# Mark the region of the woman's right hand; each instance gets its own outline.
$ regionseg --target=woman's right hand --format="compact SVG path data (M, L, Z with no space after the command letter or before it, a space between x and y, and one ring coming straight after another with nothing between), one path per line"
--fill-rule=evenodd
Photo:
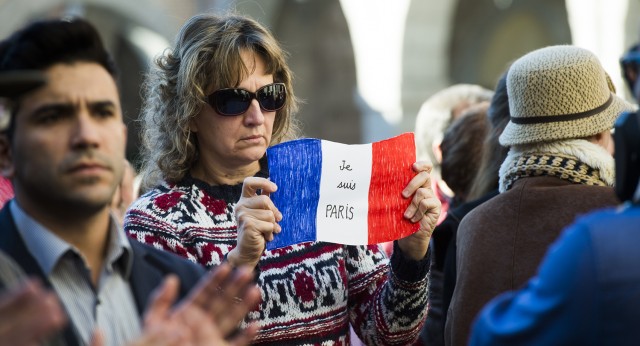
M253 177L248 177L243 181L242 195L235 208L235 215L237 223L237 246L228 253L227 258L231 265L235 266L248 265L252 268L256 266L266 246L266 242L273 240L273 234L282 231L278 223L282 218L282 215L269 198L269 194L277 191L277 186L272 182L265 178ZM260 195L257 191L261 191Z

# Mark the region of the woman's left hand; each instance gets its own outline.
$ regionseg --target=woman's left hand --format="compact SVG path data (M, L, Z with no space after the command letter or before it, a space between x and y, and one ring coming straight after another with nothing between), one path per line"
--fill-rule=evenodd
M425 161L418 161L411 166L417 173L405 188L402 193L405 198L413 197L411 202L404 213L404 217L408 219L413 223L420 222L420 229L414 234L398 240L398 245L403 253L410 258L416 260L420 260L424 258L428 249L430 239L440 214L441 210L441 204L434 192L431 185L430 174L432 165Z

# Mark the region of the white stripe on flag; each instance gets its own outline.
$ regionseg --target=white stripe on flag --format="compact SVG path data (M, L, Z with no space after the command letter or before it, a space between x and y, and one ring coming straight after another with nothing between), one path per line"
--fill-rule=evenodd
M350 245L360 245L368 243L368 199L372 165L372 144L348 145L322 140L321 144L322 150L322 171L320 183L319 203L317 209L317 240ZM337 201L350 200L349 204L342 204ZM345 230L345 220L350 226Z

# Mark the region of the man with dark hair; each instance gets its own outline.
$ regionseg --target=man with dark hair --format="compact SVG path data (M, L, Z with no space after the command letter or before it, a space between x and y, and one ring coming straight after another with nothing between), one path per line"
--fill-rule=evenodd
M54 293L46 291L37 280L25 281L24 273L13 260L0 251L0 345L20 345L31 344L50 336L63 326L66 320ZM0 128L4 128L9 122L12 105L8 98L14 98L39 87L45 83L44 75L38 71L0 73ZM5 182L10 184L9 179ZM6 201L1 199L0 203ZM12 189L10 195L13 196ZM0 194L0 198L4 196Z
M93 338L95 329L100 329L107 345L121 345L140 336L145 327L159 329L160 322L173 318L181 321L194 320L185 316L203 315L216 323L222 336L230 332L260 297L247 269L231 273L227 265L205 277L202 268L176 256L127 239L110 212L110 201L123 176L126 128L123 122L115 79L115 68L97 32L88 22L82 20L64 21L54 20L34 23L15 33L0 44L0 73L33 70L41 71L47 80L43 86L22 95L9 95L11 102L10 122L0 137L0 169L4 177L11 179L16 196L0 212L0 249L20 265L27 275L36 277L57 294L70 322L62 334L67 344L88 344ZM167 310L167 303L190 294L175 312ZM149 302L152 290L161 285L160 297ZM140 318L147 308L152 309L143 326ZM168 273L174 277L161 284ZM252 336L254 328L241 336ZM181 284L178 293L176 275ZM227 290L216 291L216 286Z

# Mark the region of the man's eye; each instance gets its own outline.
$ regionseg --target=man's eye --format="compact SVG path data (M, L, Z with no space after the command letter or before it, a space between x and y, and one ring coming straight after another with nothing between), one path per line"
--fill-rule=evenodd
M60 112L55 111L51 111L42 114L37 117L37 122L41 124L51 124L59 121L63 118L63 114Z
M99 117L105 118L114 116L114 110L110 108L100 108L95 111L95 114Z
M99 111L98 114L99 116L104 117L109 117L113 115L113 112L106 110L102 110L104 111Z

